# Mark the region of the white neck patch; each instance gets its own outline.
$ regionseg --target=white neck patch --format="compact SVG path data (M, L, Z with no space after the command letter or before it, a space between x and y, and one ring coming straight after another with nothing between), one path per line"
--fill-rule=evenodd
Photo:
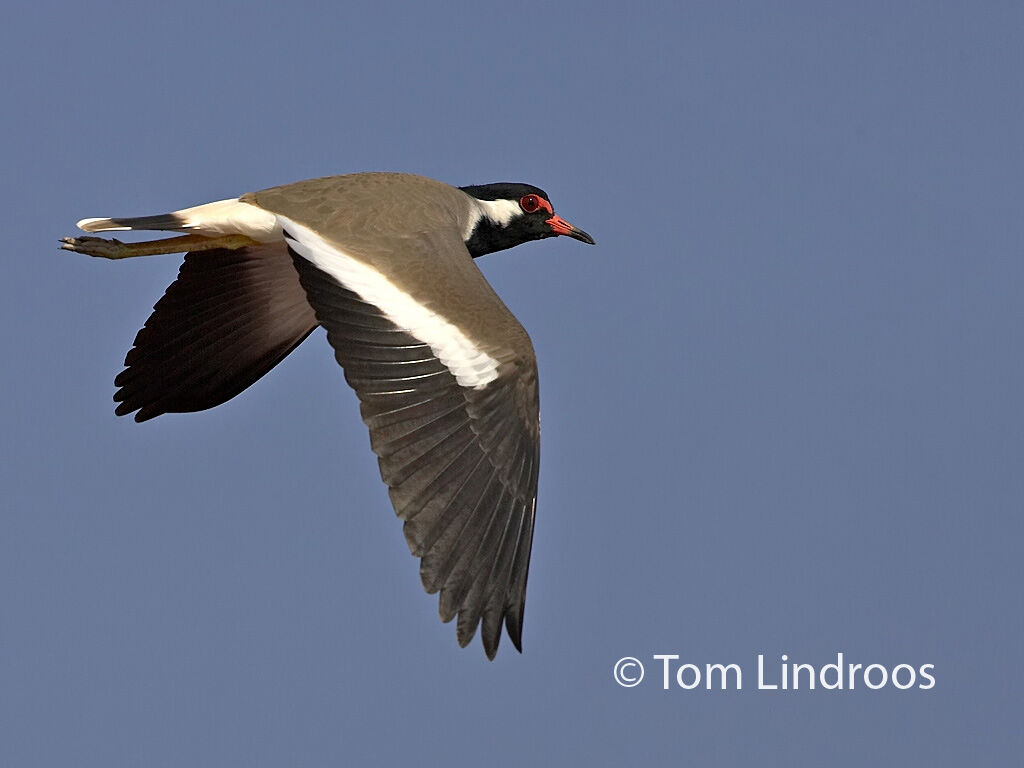
M494 224L505 228L515 219L524 214L518 202L519 201L502 199L491 201L472 198L476 204L475 215L471 217L463 234L463 239L468 241L480 219L485 217Z
M284 238L295 252L335 279L345 288L357 294L365 301L379 308L399 328L407 331L420 341L429 345L433 353L450 371L460 386L481 390L498 377L499 362L480 348L456 326L418 302L369 265L345 253L319 236L316 232L283 216L276 216L278 220L290 237Z

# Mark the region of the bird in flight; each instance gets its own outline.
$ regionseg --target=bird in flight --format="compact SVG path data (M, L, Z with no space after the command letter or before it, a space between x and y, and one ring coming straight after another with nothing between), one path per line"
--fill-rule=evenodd
M193 412L213 407L239 394L282 360L318 326L323 326L348 383L355 389L383 478L428 593L440 592L439 617L456 621L458 644L467 646L480 624L485 653L495 658L503 625L520 652L527 577L534 526L539 458L539 409L536 359L529 336L476 268L474 258L533 240L562 235L593 245L592 237L556 215L545 191L520 182L457 187L419 176L393 173L362 173L307 180L156 216L82 219L77 225L84 231L145 230L180 232L178 236L134 244L88 236L61 239L63 249L110 259L185 252L180 272L137 335L115 384L116 413L144 421L168 412Z

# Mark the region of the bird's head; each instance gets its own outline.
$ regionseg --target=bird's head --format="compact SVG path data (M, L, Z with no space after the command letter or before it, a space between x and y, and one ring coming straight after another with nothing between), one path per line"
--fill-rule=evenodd
M596 244L590 235L556 215L546 193L535 186L519 183L495 183L493 184L460 187L462 191L474 198L478 205L478 215L470 224L466 244L472 256L476 257L515 246L528 241L561 235L568 236L588 244Z

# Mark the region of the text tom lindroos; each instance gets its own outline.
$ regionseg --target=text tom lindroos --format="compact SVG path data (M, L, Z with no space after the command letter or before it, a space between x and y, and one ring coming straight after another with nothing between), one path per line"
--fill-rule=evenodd
M917 665L902 663L890 667L883 664L848 663L840 651L834 663L819 665L791 662L784 653L776 661L759 654L756 660L756 689L764 691L833 690L882 689L888 687L900 690L912 689L929 690L935 687L934 664L929 663ZM679 663L679 654L653 654L652 659L660 663L662 687L666 690L673 688L688 690L703 688L707 690L742 690L744 686L744 671L740 664L732 663L727 664L711 663L703 664Z

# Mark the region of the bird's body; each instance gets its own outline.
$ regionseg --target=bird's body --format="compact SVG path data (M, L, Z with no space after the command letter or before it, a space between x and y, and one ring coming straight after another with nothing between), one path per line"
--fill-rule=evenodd
M459 188L414 175L381 173L327 177L285 185L163 215L124 219L85 219L78 225L88 231L147 229L185 232L181 237L132 245L91 238L65 238L63 248L110 258L189 250L178 277L157 305L126 358L126 368L115 380L118 415L135 412L139 422L163 413L202 410L230 399L266 373L321 324L350 385L357 391L374 450L413 554L421 558L421 576L426 590L441 593L440 613L445 622L458 615L458 640L465 646L482 621L485 651L494 657L503 623L519 649L536 497L539 450L539 418L536 362L530 339L472 262L475 256L561 233L592 244L592 238L555 215L543 191L529 185L501 184Z

